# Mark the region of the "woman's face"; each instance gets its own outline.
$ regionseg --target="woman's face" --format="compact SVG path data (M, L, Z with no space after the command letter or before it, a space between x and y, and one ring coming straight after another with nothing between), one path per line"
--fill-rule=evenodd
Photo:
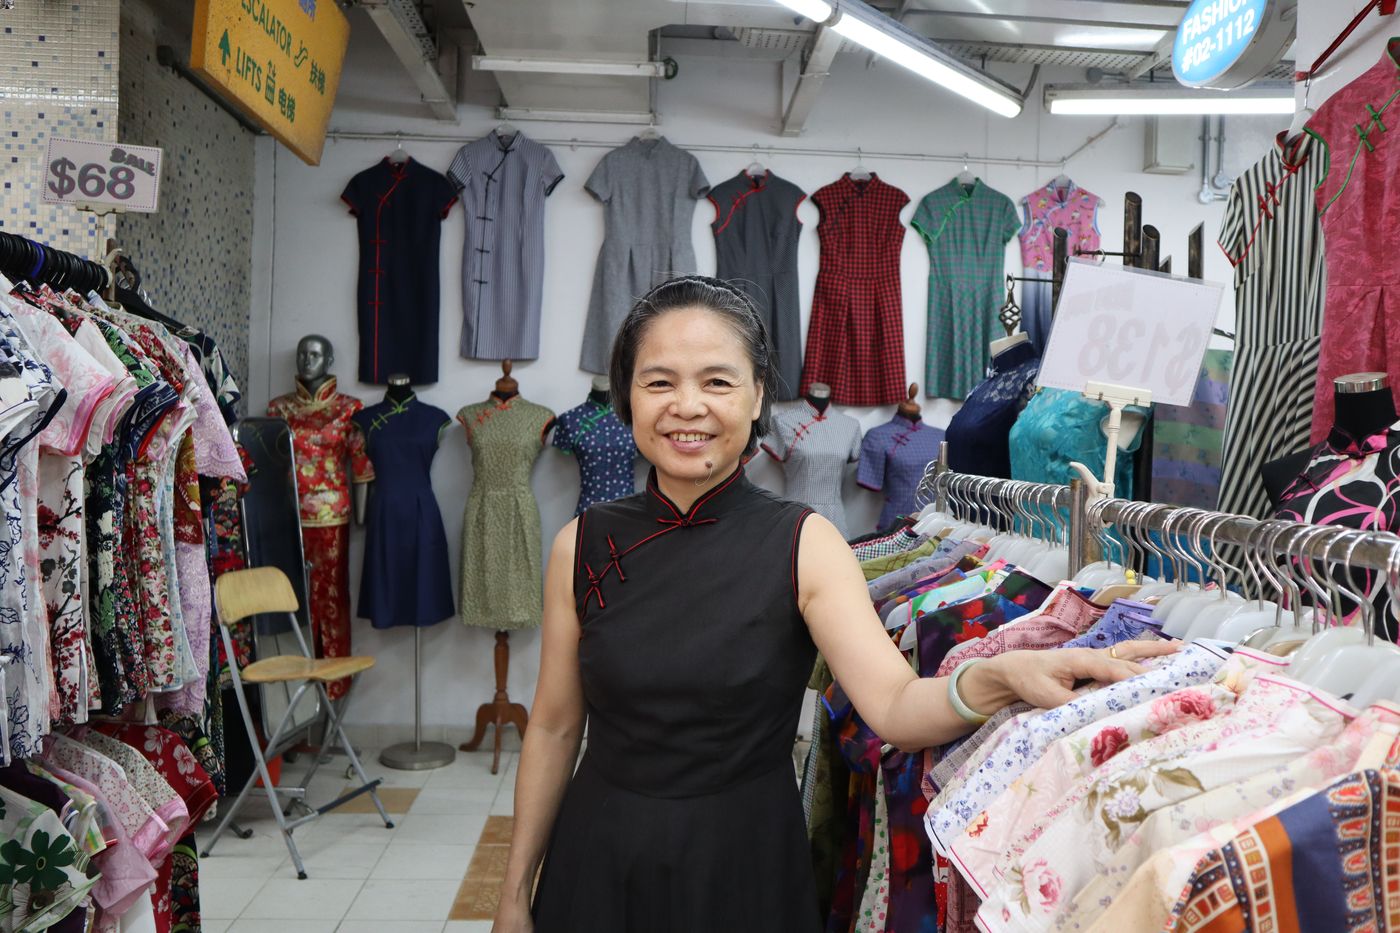
M739 337L721 316L702 307L668 312L652 320L639 340L630 395L634 437L641 453L663 475L676 480L704 481L712 476L722 478L735 468L749 441L752 423L760 415L763 387L756 381L752 364Z

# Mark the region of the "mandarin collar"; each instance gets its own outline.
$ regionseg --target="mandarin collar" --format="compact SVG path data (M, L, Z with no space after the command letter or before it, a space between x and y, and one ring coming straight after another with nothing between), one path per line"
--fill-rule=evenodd
M493 129L491 135L497 146L502 152L509 152L515 149L520 141L522 135L522 131L518 129L512 135L507 143L505 136L500 133L499 129Z
M297 398L304 402L323 404L336 394L337 388L337 381L334 375L327 377L314 394L310 391L300 377L295 377L296 391Z
M890 421L908 429L917 430L921 429L924 425L923 419L912 419L896 412Z
M1308 465L1283 494L1284 502L1293 499L1303 492L1314 492L1323 488L1335 477L1340 466L1335 458L1342 458L1349 462L1345 469L1351 469L1350 464L1380 453L1390 447L1400 445L1400 420L1388 427L1363 438L1357 438L1341 428L1334 426L1311 459Z
M649 470L646 499L648 509L660 521L667 524L679 524L684 526L715 521L734 506L752 486L747 477L742 461L727 478L698 498L689 509L684 511L660 490L654 466Z
M825 410L819 410L808 398L803 397L802 401L817 421L824 421L829 415L831 411L831 403L829 399Z

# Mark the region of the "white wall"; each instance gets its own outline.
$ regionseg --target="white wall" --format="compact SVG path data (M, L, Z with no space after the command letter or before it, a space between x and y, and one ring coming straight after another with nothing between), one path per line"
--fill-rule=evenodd
M676 145L794 146L845 151L839 156L761 155L772 170L812 192L851 167L856 149L909 153L972 153L972 167L988 184L1017 200L1058 173L1055 167L979 166L978 157L1058 159L1107 126L1106 118L1051 118L1035 103L1014 122L989 115L886 63L869 69L863 56L841 56L802 138L788 141L775 134L781 111L781 70L778 63L683 57L679 79L659 85L661 128ZM295 341L308 332L326 333L336 345L342 390L373 402L383 390L354 383L356 226L337 198L347 179L393 149L391 140L329 142L320 168L310 168L264 140L259 160L250 412L260 411L269 397L291 389ZM590 377L576 367L594 262L603 234L603 210L581 187L605 149L553 147L566 178L549 200L542 356L515 369L524 396L560 412L584 399ZM1184 272L1186 235L1202 219L1207 231L1206 278L1228 282L1229 265L1212 243L1223 205L1198 203L1199 176L1143 175L1143 123L1130 119L1068 164L1067 173L1108 201L1100 217L1105 249L1120 249L1122 196L1129 189L1143 195L1145 220L1161 229L1164 250ZM490 130L496 121L487 107L463 105L457 128L404 115L420 113L416 94L384 47L366 41L360 29L332 123L336 130L449 133L466 143ZM492 632L449 621L425 635L425 722L460 734L493 691ZM445 221L442 256L441 382L419 390L422 398L451 412L486 396L499 373L499 365L458 359L462 214L459 208ZM352 722L393 726L412 722L410 631L377 632L357 619L353 646L379 656L379 665L365 676L351 711ZM902 254L907 377L923 384L928 254L911 230ZM466 435L459 427L450 432L434 464L433 480L456 565L462 509L471 481ZM567 457L546 449L534 472L546 543L571 517L578 490L575 463ZM952 178L960 164L866 158L867 165L917 199ZM1233 175L1254 162L1286 121L1249 121L1231 120L1226 169ZM512 636L511 695L529 704L537 672L538 635L532 632ZM805 225L799 255L805 325L818 263L817 210L805 203L798 214ZM630 134L625 127L534 124L524 127L533 138L604 140L621 145ZM701 201L692 228L701 271L713 271L712 207ZM713 183L731 176L751 161L747 153L700 152L697 157ZM444 172L459 143L408 141L404 145L422 163ZM853 529L871 528L880 502L847 482ZM754 479L781 491L781 476L769 462L751 468ZM940 402L924 404L929 422L945 425L954 406ZM889 408L851 411L868 428L889 419ZM357 582L363 533L355 532L351 576ZM1028 69L1007 68L1008 80L1024 83ZM1014 242L1008 253L1008 271L1021 266ZM1200 123L1187 120L1180 132L1197 135ZM1233 313L1228 299L1221 320L1228 327ZM385 740L407 737L398 727Z
M1296 86L1296 97L1299 103L1315 109L1340 88L1346 85L1377 62L1384 53L1388 39L1400 34L1400 16L1381 17L1373 11L1335 52L1306 88L1302 82ZM1305 72L1362 8L1368 4L1368 0L1299 0L1296 50L1297 70Z

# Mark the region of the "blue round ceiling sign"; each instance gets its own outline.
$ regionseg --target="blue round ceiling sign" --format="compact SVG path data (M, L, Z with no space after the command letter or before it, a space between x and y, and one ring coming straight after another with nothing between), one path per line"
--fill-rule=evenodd
M1293 38L1296 21L1296 0L1193 0L1182 18L1174 39L1172 60L1174 74L1181 84L1193 87L1231 89L1249 83L1274 66Z

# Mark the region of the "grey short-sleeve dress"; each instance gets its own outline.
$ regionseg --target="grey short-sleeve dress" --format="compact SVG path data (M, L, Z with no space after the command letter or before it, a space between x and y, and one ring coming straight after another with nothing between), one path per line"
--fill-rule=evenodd
M786 482L785 497L808 506L831 521L845 538L850 535L842 498L842 487L847 465L858 461L861 451L862 433L859 421L828 406L823 413L804 400L801 405L774 412L773 431L763 439L761 446L771 456L782 464Z
M518 132L507 139L496 131L459 149L447 175L464 203L465 233L461 273L463 286L463 323L460 342L460 356L469 359L534 359L538 357L544 262L545 199L564 177L551 150Z
M717 212L711 227L715 237L718 277L732 282L751 296L762 314L774 349L775 366L779 379L778 400L797 399L801 373L802 355L797 267L797 248L802 226L795 213L807 195L797 186L768 171L756 177L743 172L715 186L708 195Z
M709 184L695 157L662 138L645 140L635 137L626 144L605 154L584 187L605 205L605 235L596 266L583 342L580 367L587 372L606 373L614 336L635 300L655 285L675 275L694 273L697 267L690 232L695 201L709 193Z

